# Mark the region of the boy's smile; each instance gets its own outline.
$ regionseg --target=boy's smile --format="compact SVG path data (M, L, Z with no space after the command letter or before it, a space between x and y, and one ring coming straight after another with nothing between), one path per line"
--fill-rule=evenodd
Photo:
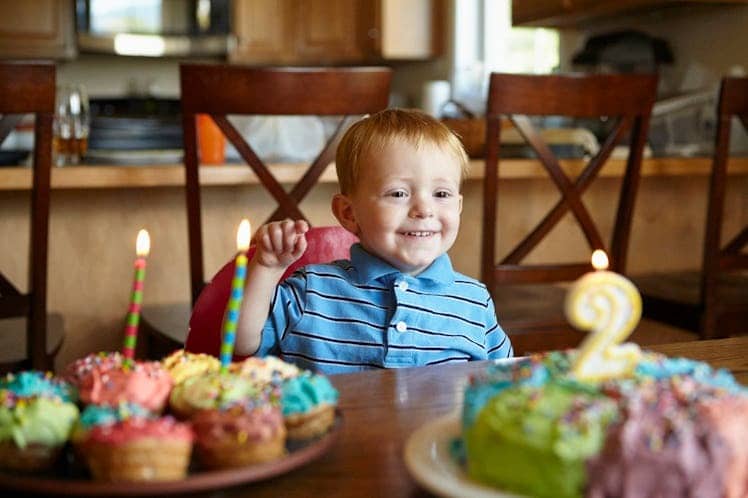
M339 195L335 202L341 209L334 208L342 225L358 236L364 248L406 273L417 275L453 245L458 231L462 200L460 192L460 168L456 159L444 149L427 142L418 147L406 141L397 139L379 151L370 153L362 163L360 175L354 191L349 196Z

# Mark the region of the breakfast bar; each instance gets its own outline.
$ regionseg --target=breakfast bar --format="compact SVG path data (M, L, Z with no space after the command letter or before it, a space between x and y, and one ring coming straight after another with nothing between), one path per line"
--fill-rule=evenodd
M90 165L52 168L48 308L63 315L67 337L56 362L60 367L92 350L110 350L118 348L127 301L135 234L142 228L148 228L153 241L144 293L147 306L187 303L189 299L188 250L183 165L105 166ZM634 214L629 266L632 273L697 267L699 263L710 158L651 158L643 160L641 185ZM240 219L247 216L256 225L273 211L277 203L259 186L256 176L247 165L201 166L206 275L213 275L235 252L233 234ZM555 201L557 194L539 163L524 158L502 161L500 172L504 202L515 205L524 200L531 209L500 219L504 237L516 239L530 228L543 207ZM0 168L0 230L20 236L0 239L0 251L12 277L23 283L26 277L25 237L28 232L27 201L32 172L27 168ZM463 189L464 201L461 231L450 254L456 270L476 278L479 273L477 250L480 232L483 160L472 160ZM734 231L745 223L748 198L739 194L748 191L748 158L733 158L730 163L725 232ZM302 206L313 225L336 225L328 201L337 190L335 170L330 164ZM584 197L593 212L612 210L609 196L619 181L625 161L612 159L602 168L600 182ZM584 243L582 236L571 229L560 231L552 246L539 248L539 255L568 251L574 255ZM284 186L295 183L306 168L298 164L273 164L270 168ZM575 175L584 165L583 160L562 160L562 168Z

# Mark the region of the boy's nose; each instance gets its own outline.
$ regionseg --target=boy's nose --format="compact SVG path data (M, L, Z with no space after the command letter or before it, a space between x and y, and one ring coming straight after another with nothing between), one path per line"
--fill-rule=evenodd
M412 206L410 212L410 216L414 218L427 218L433 216L433 208L430 202L423 200L419 200L417 199Z

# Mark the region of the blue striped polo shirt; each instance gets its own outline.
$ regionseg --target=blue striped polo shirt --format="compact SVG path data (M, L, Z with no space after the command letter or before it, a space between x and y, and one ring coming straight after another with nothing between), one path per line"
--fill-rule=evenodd
M448 255L442 255L416 277L403 273L356 244L351 247L351 260L340 260L329 264L305 266L277 286L270 312L262 333L258 356L276 355L301 367L327 374L347 373L375 368L396 368L509 357L514 354L510 341L497 322L493 302L484 284L454 271Z

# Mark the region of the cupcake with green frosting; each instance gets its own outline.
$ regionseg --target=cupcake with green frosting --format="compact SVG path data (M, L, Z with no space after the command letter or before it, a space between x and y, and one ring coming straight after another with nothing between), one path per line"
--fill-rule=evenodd
M78 409L74 404L54 396L19 397L10 390L0 390L0 468L24 471L36 471L49 469L54 465L68 439L79 414Z
M188 378L174 387L169 398L169 405L172 412L180 419L188 419L201 410L207 410L245 401L256 397L260 391L252 381L242 376L230 373L210 372L200 375L196 375Z

